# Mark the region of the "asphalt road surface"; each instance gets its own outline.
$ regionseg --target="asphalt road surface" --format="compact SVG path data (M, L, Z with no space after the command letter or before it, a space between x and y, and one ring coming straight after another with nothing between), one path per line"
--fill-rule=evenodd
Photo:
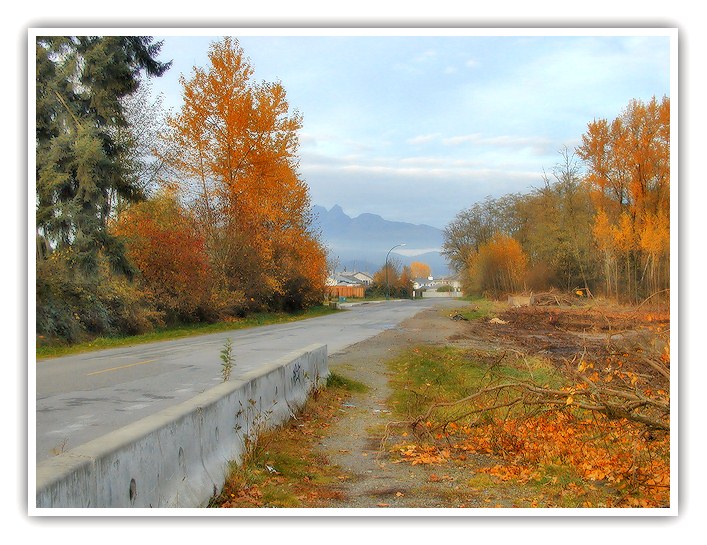
M184 401L222 382L220 353L229 337L232 341L235 366L230 377L235 380L243 373L312 344L326 344L330 355L394 327L423 309L432 306L455 306L458 302L450 299L423 299L357 305L339 313L287 324L274 325L101 351L86 354L36 361L36 458L38 462L73 448L168 407ZM33 424L30 419L30 439Z

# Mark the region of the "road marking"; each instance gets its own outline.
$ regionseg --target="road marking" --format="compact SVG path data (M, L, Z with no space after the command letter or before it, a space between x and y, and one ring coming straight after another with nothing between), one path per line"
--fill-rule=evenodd
M85 376L90 376L99 374L118 370L136 366L145 364L157 361L157 359L151 359L135 363L106 369L89 373Z

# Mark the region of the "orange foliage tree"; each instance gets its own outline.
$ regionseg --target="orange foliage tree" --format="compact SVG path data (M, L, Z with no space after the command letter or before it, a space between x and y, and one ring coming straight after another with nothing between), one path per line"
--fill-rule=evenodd
M410 266L402 266L401 262L395 258L390 258L387 263L374 273L370 292L380 295L389 295L395 297L410 297L414 278Z
M181 77L184 104L180 112L168 120L169 130L166 137L180 153L168 159L179 179L184 196L192 206L204 236L217 285L225 293L245 290L247 298L256 304L289 298L288 287L306 285L316 290L323 285L325 276L321 264L325 259L325 252L313 231L308 187L298 174L298 131L303 123L298 112L290 113L285 91L280 83L252 82L253 69L236 39L226 37L220 42L213 43L209 50L210 66L206 69L194 67L192 78ZM279 261L289 255L310 257L297 260L297 267ZM301 300L314 300L309 296Z
M321 302L321 295L326 289L325 283L328 269L326 255L322 250L318 241L312 234L291 230L283 234L283 239L276 249L273 259L276 280L281 288L270 293L269 306L273 308L290 311L308 307Z
M431 274L431 269L429 265L425 263L417 261L410 262L410 273L413 278L428 278Z
M127 254L130 260L139 271L138 280L143 290L152 301L155 308L164 313L168 321L190 319L208 307L209 292L208 288L209 268L204 247L204 238L196 231L192 216L180 206L173 193L165 191L148 200L131 206L121 213L112 226L112 232L124 240Z
M607 294L632 300L669 288L670 158L670 100L665 96L660 102L655 97L647 103L635 100L612 122L602 119L590 123L577 154L585 161L588 170L586 180L597 210L594 228L594 235L604 258Z
M477 252L471 255L469 264L464 276L466 287L470 292L487 293L497 296L503 293L511 293L522 288L528 264L528 259L519 242L510 236L495 233L489 242L482 244Z

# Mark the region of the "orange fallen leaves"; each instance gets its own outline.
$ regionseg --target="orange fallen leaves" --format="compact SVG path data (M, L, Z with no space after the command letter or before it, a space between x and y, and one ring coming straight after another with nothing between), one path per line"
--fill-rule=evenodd
M439 450L435 446L427 445L423 445L410 444L398 447L400 453L405 459L413 465L426 464L438 464L443 463L449 460L451 455L449 450L445 449Z
M669 505L670 476L669 453L669 437L656 438L625 420L611 420L600 415L594 415L592 420L582 420L563 412L552 412L535 418L514 419L471 428L459 425L446 439L447 448L439 448L434 445L408 444L397 447L402 459L397 462L436 465L445 464L451 461L463 461L468 453L494 455L500 459L499 463L491 467L474 469L480 473L486 473L502 480L523 483L544 478L548 467L560 465L569 468L591 487L593 482L600 482L615 489L617 494L616 507L663 507ZM429 480L442 480L433 474Z
M263 507L263 502L262 500L263 494L259 487L254 485L248 487L242 488L229 495L230 498L219 506L224 508L241 507L245 504L254 507Z

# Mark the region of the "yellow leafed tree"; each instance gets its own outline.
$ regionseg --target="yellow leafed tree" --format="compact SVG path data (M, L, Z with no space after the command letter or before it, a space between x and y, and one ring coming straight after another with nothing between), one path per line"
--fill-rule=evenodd
M425 263L417 261L410 262L410 273L413 278L426 278L431 276L431 269L429 265Z
M666 97L659 101L655 97L647 103L632 100L622 114L610 123L602 119L590 123L577 152L588 167L586 180L597 210L594 232L599 247L603 255L607 274L607 294L619 297L624 297L634 301L669 288L670 150L670 100Z

